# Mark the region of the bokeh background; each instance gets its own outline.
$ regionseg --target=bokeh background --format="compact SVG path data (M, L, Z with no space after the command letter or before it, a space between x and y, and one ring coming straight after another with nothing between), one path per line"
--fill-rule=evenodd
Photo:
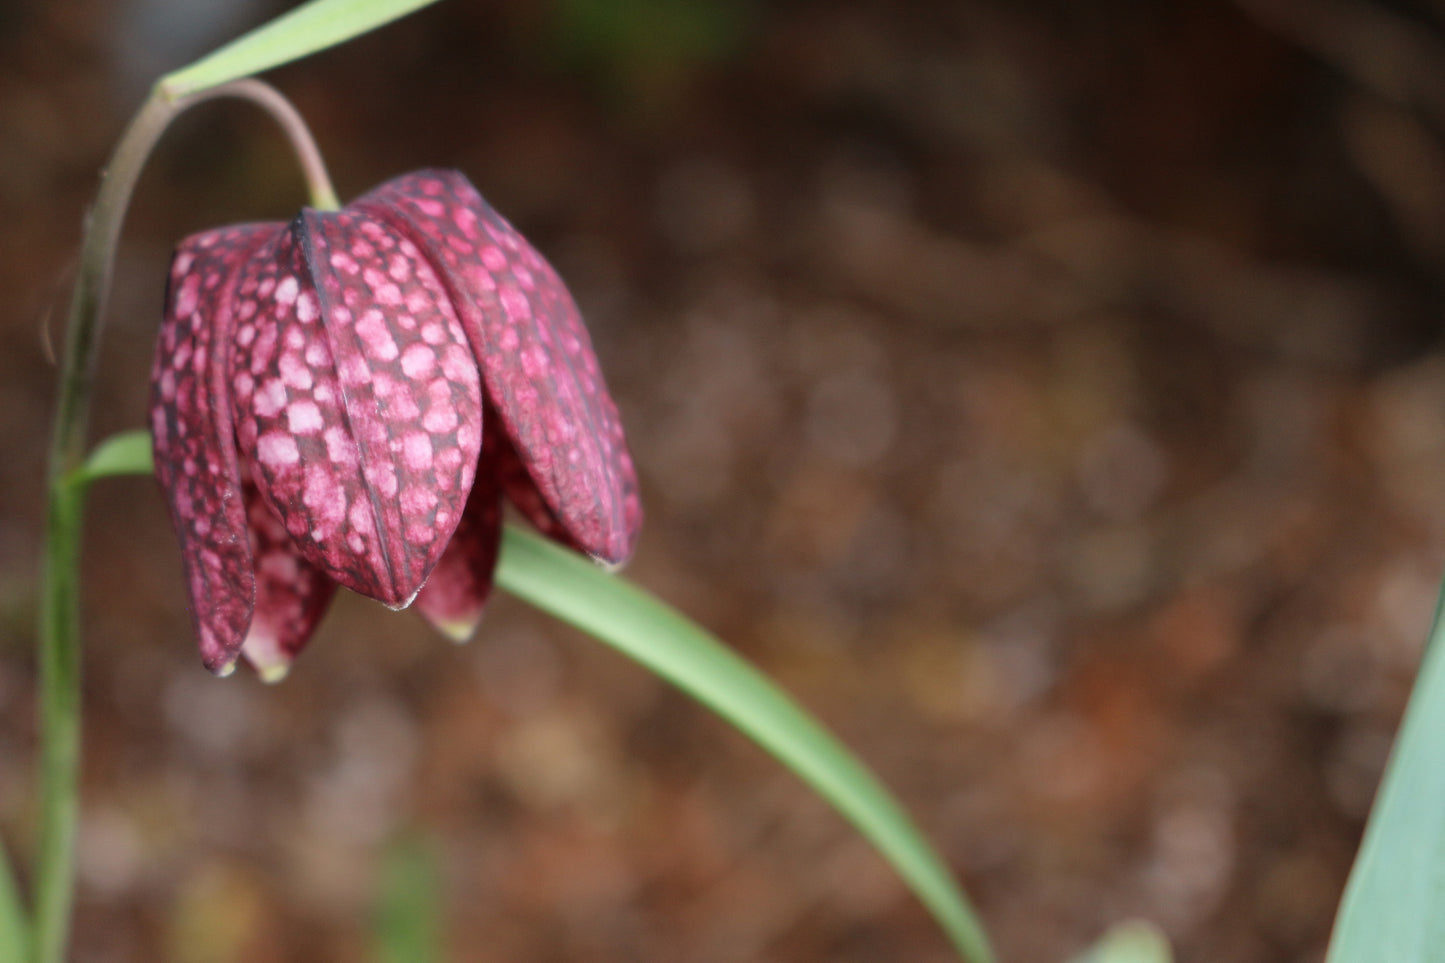
M1418 659L1445 555L1445 362L1440 335L1445 236L1445 2L1361 0L1103 0L451 2L270 76L310 118L343 197L425 164L457 166L560 267L588 318L641 470L649 525L629 575L713 628L816 712L896 790L976 898L1006 960L1060 961L1127 916L1155 920L1187 961L1317 961ZM595 643L500 597L473 643L453 648L411 617L343 596L284 685L207 676L192 643L175 544L155 485L136 478L107 484L93 498L86 563L86 762L76 961L347 961L365 959L383 852L418 833L437 854L449 961L945 961L941 935L880 859L801 784L704 710ZM258 0L4 0L0 18L0 830L12 852L32 841L35 575L53 363L84 208L112 143L152 80L285 6ZM139 191L121 250L93 434L142 426L151 347L170 247L187 232L234 220L289 217L304 196L283 140L253 107L223 103L189 115L170 133Z

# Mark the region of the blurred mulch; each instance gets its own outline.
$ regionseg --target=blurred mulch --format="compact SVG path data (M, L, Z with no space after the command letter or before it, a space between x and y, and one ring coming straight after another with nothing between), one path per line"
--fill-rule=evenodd
M817 712L894 787L976 896L1005 960L1059 961L1126 916L1158 921L1187 961L1317 960L1412 677L1445 554L1445 359L1438 335L1445 215L1442 17L1359 3L1246 0L1224 3L647 3L638 10L562 0L553 5L447 4L273 76L313 122L344 195L423 164L457 165L557 263L588 315L643 475L649 527L630 575L714 628ZM76 960L313 961L363 959L379 853L398 833L418 827L440 840L451 960L948 960L939 932L880 860L800 784L704 711L588 641L501 598L471 646L446 647L417 621L344 597L284 686L209 678L193 654L174 544L153 486L130 480L96 492L87 561L87 764ZM33 595L51 367L80 216L110 144L152 77L266 15L261 5L28 0L0 11L0 487L0 823L12 851L32 840ZM226 220L290 216L301 190L280 139L245 107L214 107L177 125L140 194L121 257L95 434L142 424L151 339L169 247L186 232Z

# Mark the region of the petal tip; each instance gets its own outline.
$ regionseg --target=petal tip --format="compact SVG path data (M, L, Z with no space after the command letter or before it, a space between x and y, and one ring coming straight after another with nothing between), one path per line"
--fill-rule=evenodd
M393 611L401 611L410 607L419 595L421 590L421 586L419 586L408 594L396 601L390 601L384 598L378 600L389 609Z
M630 560L631 551L620 556L606 556L589 553L589 558L604 571L609 574L616 574L625 568Z
M281 647L278 636L261 625L253 625L243 647L243 655L262 681L268 684L274 684L285 678L289 671L292 659L290 654Z
M283 681L290 672L290 663L277 662L256 666L257 675L264 684L273 685Z
M475 634L481 620L480 612L473 616L449 619L441 619L432 621L433 626L453 643L459 645L468 643Z

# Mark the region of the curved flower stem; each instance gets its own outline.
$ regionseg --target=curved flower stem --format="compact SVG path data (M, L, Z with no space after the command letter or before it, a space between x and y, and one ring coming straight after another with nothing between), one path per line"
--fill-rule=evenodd
M251 101L264 109L280 126L293 147L308 189L311 206L319 210L336 210L341 206L333 188L321 154L305 122L292 104L278 90L263 82L248 77L175 101L180 109L219 96L235 97Z
M163 132L180 113L202 102L221 97L236 97L256 103L277 119L298 154L315 206L335 208L337 201L315 143L294 108L273 87L247 78L174 100L157 89L129 125L114 151L87 223L68 319L56 414L49 455L49 501L42 573L39 663L41 696L40 835L36 854L33 941L35 963L62 963L72 907L80 750L80 704L79 561L85 482L76 474L84 462L86 427L98 352L102 313L110 285L115 251L123 219L143 166Z
M154 92L126 130L112 156L87 223L67 324L67 342L62 364L60 394L51 451L50 478L52 482L82 464L85 453L86 412L96 365L102 308L109 291L115 250L122 222L143 166L163 132L178 115L198 104L225 96L249 100L271 113L291 142L307 182L313 206L319 209L336 209L339 205L316 144L296 110L277 90L258 80L243 79L175 100Z

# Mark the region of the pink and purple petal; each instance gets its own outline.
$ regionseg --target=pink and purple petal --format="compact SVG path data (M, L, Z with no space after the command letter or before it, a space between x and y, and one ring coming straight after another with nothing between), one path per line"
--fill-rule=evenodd
M491 471L483 471L478 474L457 528L437 565L416 599L415 608L434 627L456 642L465 642L473 635L480 621L493 584L493 576L500 549L503 504L500 477ZM489 417L486 421L481 459L483 465L491 465L494 447L505 442Z
M285 677L295 657L309 640L335 594L337 583L299 554L285 528L251 484L246 483L244 493L251 544L255 559L255 610L241 652L265 682L276 682Z
M542 493L509 439L504 439L498 445L488 464L498 480L505 496L529 522L543 534L578 551L588 553L587 548L576 541L565 523L558 516Z
M239 313L254 305L238 323L235 397L238 441L255 463L257 485L304 557L343 585L396 608L409 604L436 563L458 521L473 480L481 439L481 395L476 364L440 283L413 245L369 218L353 214L306 211L248 269L239 294Z
M226 382L234 322L232 299L242 266L283 229L281 224L258 224L219 229L183 240L172 262L165 307L152 373L151 426L157 478L166 494L173 525L179 538L192 614L205 666L223 676L233 669L251 624L255 590L252 558Z
M394 179L354 202L350 207L389 222L426 252L452 294L456 309L481 366L486 392L537 492L571 544L606 562L619 564L632 555L642 518L634 469L614 402L606 388L590 340L572 298L550 265L456 171L422 171Z

